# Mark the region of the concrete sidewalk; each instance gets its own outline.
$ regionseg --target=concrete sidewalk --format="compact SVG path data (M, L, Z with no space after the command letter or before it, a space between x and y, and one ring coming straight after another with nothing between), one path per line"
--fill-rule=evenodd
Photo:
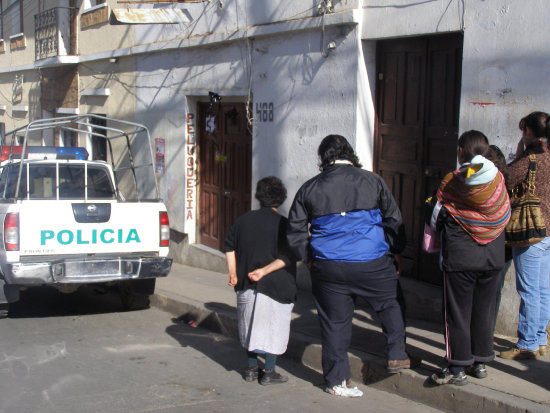
M403 396L440 409L452 412L550 412L550 355L538 360L514 361L497 358L488 365L488 377L481 380L469 377L470 384L461 387L452 385L433 386L427 378L445 364L444 358L445 352L442 325L413 319L407 320L407 341L409 353L422 357L423 361L421 367L392 375L385 373L384 339L377 319L364 304L359 301L354 320L353 335L350 351L352 378L356 381ZM158 279L155 295L151 299L151 305L169 312L184 322L193 321L202 327L237 338L235 293L227 284L227 278L225 274L174 263L169 277ZM321 353L319 325L311 293L305 290L299 290L297 302L294 309L289 346L285 356L316 370L321 371ZM507 349L514 344L513 337L495 337L495 351Z

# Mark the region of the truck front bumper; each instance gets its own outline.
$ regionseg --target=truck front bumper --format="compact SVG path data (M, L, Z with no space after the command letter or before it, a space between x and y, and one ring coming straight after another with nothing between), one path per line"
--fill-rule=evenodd
M171 269L172 259L166 257L112 256L105 257L73 258L75 257L57 258L51 261L46 259L40 262L22 262L4 265L4 278L8 284L27 285L46 285L64 283L95 283L144 278L153 278L167 276Z

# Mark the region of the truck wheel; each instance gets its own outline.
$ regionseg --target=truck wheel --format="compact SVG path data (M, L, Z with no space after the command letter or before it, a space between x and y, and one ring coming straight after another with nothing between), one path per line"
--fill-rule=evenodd
M9 308L9 304L5 303L1 303L3 304L0 304L0 319L7 318L8 316Z
M118 284L121 301L124 307L129 310L135 310L149 308L149 298L151 294L153 294L155 286L155 278L151 279L147 279L129 280L123 281Z

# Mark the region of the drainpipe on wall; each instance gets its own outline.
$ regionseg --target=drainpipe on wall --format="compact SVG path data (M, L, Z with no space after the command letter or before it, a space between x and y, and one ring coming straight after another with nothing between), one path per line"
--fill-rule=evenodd
M70 15L69 20L70 20L69 25L70 36L69 51L69 55L75 56L78 54L77 45L78 47L77 39L78 17L78 10L76 7L76 0L69 0Z

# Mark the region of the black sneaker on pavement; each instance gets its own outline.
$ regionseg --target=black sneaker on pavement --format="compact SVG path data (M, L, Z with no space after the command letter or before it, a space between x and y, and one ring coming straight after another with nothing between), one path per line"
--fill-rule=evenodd
M470 376L480 379L485 378L488 376L486 367L484 363L476 363L472 365L465 368L465 373Z
M244 374L243 374L245 381L250 382L256 381L258 379L259 375L259 371L257 366L255 367L248 367Z
M443 368L440 372L432 374L431 379L433 382L439 385L449 384L453 384L459 386L463 386L469 383L468 382L466 374L462 371L454 375L450 371L448 368Z
M275 371L268 370L264 370L262 376L260 380L260 384L262 385L266 385L283 383L288 381L288 377L287 376L283 376Z

